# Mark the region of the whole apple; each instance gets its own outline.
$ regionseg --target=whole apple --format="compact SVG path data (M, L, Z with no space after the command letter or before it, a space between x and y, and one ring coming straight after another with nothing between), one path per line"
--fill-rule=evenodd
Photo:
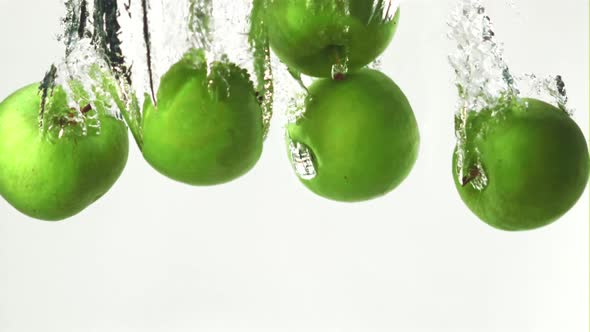
M100 127L100 132L84 135L67 135L68 129L79 124L62 119L57 123L66 134L57 139L51 139L49 134L42 131L39 126L39 111L41 107L41 98L37 84L32 84L17 91L0 103L0 195L19 211L34 218L50 221L57 221L76 215L104 195L112 186L120 176L126 164L128 156L128 143L127 128L124 123L101 110L96 110ZM58 86L47 104L51 106L51 111L61 113L70 111L65 92ZM83 105L84 112L90 111L89 105Z
M550 224L566 213L582 195L588 181L589 171L589 157L587 143L580 129L567 113L547 103L533 99L525 99L520 102L515 101L471 115L468 120L466 149L470 151L478 151L480 166L469 169L474 160L466 160L467 171L466 176L460 179L457 151L453 159L453 175L458 192L465 203L481 220L498 229L514 231L535 229ZM482 188L478 188L470 183L483 174L487 179L487 184Z
M419 132L414 114L408 101L398 86L384 74L374 70L364 69L348 75L342 80L320 79L311 85L303 116L287 127L289 151L295 144L309 149L305 153L309 154L315 175L310 177L300 176L301 183L317 194L333 200L349 202L367 200L387 194L399 185L410 172L417 158L419 147ZM295 156L291 153L291 161L296 163Z
M224 183L235 179L249 171L257 162L262 152L263 134L262 113L251 81L246 71L228 62L214 62L208 74L207 64L201 51L192 49L162 77L157 96L157 106L154 106L148 97L144 106L143 133L143 156L159 172L175 180L193 185L212 185Z
M333 64L346 64L350 72L359 69L375 60L389 45L395 33L399 18L399 9L395 8L391 0L378 0L374 1L362 0L270 0L267 10L267 20L270 45L277 56L289 67L304 74L317 77L331 77Z

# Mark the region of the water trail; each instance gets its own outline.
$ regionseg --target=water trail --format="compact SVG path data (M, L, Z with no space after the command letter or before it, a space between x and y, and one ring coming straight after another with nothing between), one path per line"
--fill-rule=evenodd
M98 41L102 40L94 28L89 22L90 13L94 12L95 4L84 0L67 0L65 4L66 14L62 23L63 32L58 39L64 43L64 56L56 65L52 65L40 85L41 103L39 120L42 133L51 139L59 139L65 136L80 136L100 134L100 125L99 114L106 114L119 118L120 114L113 99L105 89L101 79L102 75L110 75L108 60L100 50Z
M265 21L266 13L268 6L268 0L253 0L253 4L250 16L250 27L248 39L253 55L254 70L257 82L256 90L258 99L262 109L263 118L264 136L267 136L272 118L273 112L274 90L273 72L271 60L271 54L267 28L267 25Z
M95 46L100 54L108 61L110 72L101 72L99 76L94 78L102 83L104 89L109 93L109 97L112 98L130 129L139 147L142 147L141 118L140 108L135 94L132 88L132 82L131 71L122 52L121 27L119 20L121 13L117 0L94 0L94 10L93 17L94 35L92 39ZM123 8L127 7L123 4Z
M539 77L535 74L530 73L515 77L521 97L534 98L539 99L556 106L571 116L574 114L574 110L568 106L569 99L567 94L566 85L561 75L548 75Z
M212 21L212 13L213 9L212 0L189 0L189 10L188 17L189 31L191 32L192 38L189 37L193 47L205 50L210 50L212 47L212 37L211 33Z
M479 157L478 151L470 149L467 144L469 139L467 131L469 112L478 112L484 109L493 107L502 100L501 95L515 95L514 81L507 65L504 61L502 45L495 41L495 34L491 20L486 14L485 9L479 0L462 0L452 14L449 23L450 28L449 36L457 45L456 51L449 56L449 61L456 74L456 85L458 89L460 100L455 118L457 143L457 176L464 185L470 183L476 188L481 190L487 186L485 171Z
M210 75L216 70L217 77L222 80L220 68L216 63L226 63L228 68L235 68L232 64L248 71L261 104L264 127L266 133L271 121L274 92L272 70L270 63L271 56L263 20L267 0L234 1L230 0L181 0L177 1L155 0L130 1L125 0L125 13L119 20L122 27L122 51L130 62L130 70L133 81L132 85L137 95L138 103L143 104L148 95L156 103L161 77L191 49L203 50L207 64ZM216 82L216 88L223 82Z
M545 100L570 113L567 107L567 97L564 83L560 75L540 79L530 74L518 76L513 75L504 59L503 45L497 41L492 22L481 0L460 0L449 20L449 38L456 43L456 49L449 57L449 62L454 70L456 77L455 81L459 94L458 110L455 116L457 144L457 168L456 172L459 181L465 185L470 185L479 190L483 190L487 185L488 180L477 149L469 145L470 138L467 131L468 119L471 113L476 113L486 109L494 109L494 116L501 116L501 111L510 107L526 106L521 97L533 97Z
M149 11L148 0L142 0L142 27L144 40L146 51L146 63L148 74L149 86L149 90L152 101L154 105L157 105L157 100L154 86L154 79L152 59L152 50L151 35L149 25L149 20L148 13Z

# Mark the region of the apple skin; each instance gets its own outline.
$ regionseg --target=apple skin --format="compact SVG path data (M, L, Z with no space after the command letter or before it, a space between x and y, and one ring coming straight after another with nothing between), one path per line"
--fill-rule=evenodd
M499 116L491 116L493 110L488 109L470 116L467 135L472 138L467 141L468 149L478 149L480 153L480 161L489 183L482 191L467 183L464 187L458 175L456 150L453 157L453 176L456 187L462 199L472 212L489 225L502 230L515 231L536 229L552 223L573 207L583 193L588 181L589 171L589 161L588 146L581 130L568 114L550 104L534 99L523 99L526 103L519 107L505 107L498 112Z
M275 54L289 67L310 76L327 78L331 76L332 67L336 62L337 55L342 58L348 55L348 70L354 71L367 65L376 59L389 45L395 33L399 18L399 8L394 16L384 20L381 15L372 15L374 1L362 0L350 0L350 15L345 15L341 10L335 9L335 5L327 6L325 0L274 0L269 3L267 10L267 21L270 45ZM377 0L379 5L383 5L387 0Z
M300 179L303 184L316 194L335 201L351 202L368 200L387 194L399 185L409 174L417 158L419 147L419 131L413 111L404 94L392 80L380 72L368 69L364 69L348 75L341 81L326 79L317 80L309 89L311 99L307 99L305 113L296 123L288 125L288 146L291 141L301 143L310 149L317 175L311 180Z
M128 158L128 141L127 128L124 123L108 115L99 113L101 128L100 134L76 137L67 135L55 141L50 140L47 136L41 133L38 116L41 100L38 90L38 84L32 84L15 92L0 104L0 195L19 211L33 218L49 221L58 221L76 215L104 195L113 185L122 173ZM58 107L67 107L64 90L56 89L52 103Z
M148 97L144 108L143 131L143 156L157 171L170 178L190 185L215 185L225 183L235 179L249 171L257 162L262 152L263 138L262 112L247 72L230 63L214 63L208 77L206 63L196 64L199 54L193 50L171 68L162 78L157 100L158 106L154 107ZM211 81L214 85L207 85Z

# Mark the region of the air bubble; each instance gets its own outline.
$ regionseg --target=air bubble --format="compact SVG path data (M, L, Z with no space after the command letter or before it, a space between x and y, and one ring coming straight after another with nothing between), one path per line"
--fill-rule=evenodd
M544 77L539 77L534 74L525 74L517 78L520 94L528 98L535 98L555 105L562 110L572 116L574 112L568 105L569 99L567 93L566 85L561 75L548 76Z
M307 103L311 102L311 96L306 93L302 92L297 94L289 101L286 114L287 116L287 122L292 124L297 123L297 121L304 117L305 112Z
M289 144L290 151L292 164L295 171L299 178L303 180L310 180L316 177L317 175L311 151L307 146L299 142L291 141Z
M380 56L368 65L368 68L375 70L376 70L380 71L382 68L382 57Z

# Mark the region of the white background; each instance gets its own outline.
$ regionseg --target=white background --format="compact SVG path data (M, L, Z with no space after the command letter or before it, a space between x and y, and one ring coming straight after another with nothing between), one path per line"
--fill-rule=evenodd
M551 226L533 232L509 233L495 230L476 219L461 202L452 183L450 167L453 144L453 116L456 94L446 56L453 44L446 39L446 20L454 2L446 0L413 0L403 4L400 28L383 61L383 70L403 88L414 107L422 135L421 155L413 172L403 185L384 198L361 204L340 204L316 197L299 184L288 163L282 137L282 117L277 116L261 160L250 174L228 185L210 188L191 187L170 181L153 171L133 145L126 171L109 194L81 214L63 223L46 223L25 218L3 201L0 205L0 332L168 331L284 331L523 332L588 331L589 232L587 192L571 212ZM588 138L588 2L584 0L515 0L516 10L503 1L488 1L499 39L505 42L507 59L513 72L562 73L579 123ZM60 0L0 0L0 100L21 86L39 80L61 49L54 38L62 11Z

